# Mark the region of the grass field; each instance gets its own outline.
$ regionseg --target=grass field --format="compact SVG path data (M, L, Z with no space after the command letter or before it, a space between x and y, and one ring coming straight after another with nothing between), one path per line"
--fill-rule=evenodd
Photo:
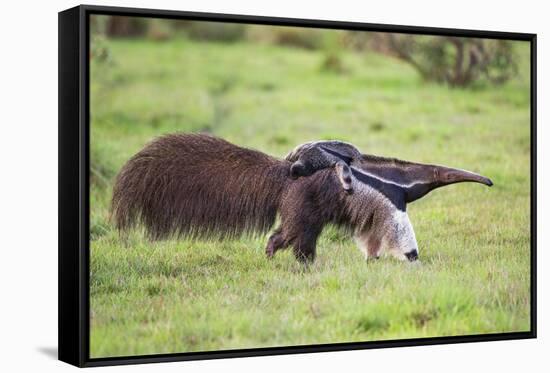
M105 62L91 62L91 334L90 345L91 357L99 357L358 341L521 331L530 328L529 97L528 44L515 46L522 57L518 77L499 87L481 87L465 90L424 83L411 67L393 59L372 53L342 52L344 74L322 71L323 52L242 42L230 44L192 42L182 38L168 41L122 40L105 42L111 57ZM327 229L319 240L317 261L308 269L301 268L290 251L280 252L269 262L263 254L267 236L224 242L146 241L141 231L133 233L125 246L109 222L109 206L113 179L124 162L155 136L176 131L207 131L238 144L282 157L296 145L313 139L339 139L355 143L363 152L467 169L490 177L495 185L491 188L465 183L438 190L407 207L420 248L421 265L412 265L387 258L367 263L351 238L334 228Z

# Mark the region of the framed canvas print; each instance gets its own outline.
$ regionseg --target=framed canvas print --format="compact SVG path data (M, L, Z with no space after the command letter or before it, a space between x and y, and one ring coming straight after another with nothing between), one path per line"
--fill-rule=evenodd
M531 338L536 337L536 293L535 174L536 36L532 34L451 29L92 6L80 6L59 13L59 359L81 367L90 366Z

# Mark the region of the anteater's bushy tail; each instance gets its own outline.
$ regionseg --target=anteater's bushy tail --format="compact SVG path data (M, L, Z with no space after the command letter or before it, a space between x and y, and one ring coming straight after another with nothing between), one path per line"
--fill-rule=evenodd
M174 134L161 137L151 142L124 165L117 177L114 185L111 211L115 225L121 231L126 231L142 223L151 239L187 236L209 238L221 238L268 231L274 223L282 192L289 179L289 163L271 157L261 152L239 147L213 136L198 134Z

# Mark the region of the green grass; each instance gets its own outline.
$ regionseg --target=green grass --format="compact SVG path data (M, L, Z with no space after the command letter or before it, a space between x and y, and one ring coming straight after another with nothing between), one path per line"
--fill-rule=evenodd
M519 76L503 86L461 90L423 83L412 68L391 58L371 53L342 52L343 74L323 71L324 53L268 45L199 43L181 39L163 42L122 40L105 42L112 57L106 62L92 61L91 78L91 334L90 345L91 357L99 357L342 342L523 331L530 328L529 97L528 45L517 44L522 60ZM365 152L468 169L488 176L496 183L491 189L475 184L458 184L436 191L408 207L420 249L421 265L411 265L386 258L367 264L351 238L331 226L319 239L317 260L308 270L301 267L288 252L278 252L273 261L266 260L264 252L267 236L223 242L180 241L148 242L140 231L131 234L127 243L121 241L107 218L113 178L125 161L155 136L176 131L208 131L237 144L258 149L280 157L302 142L317 139L349 140Z

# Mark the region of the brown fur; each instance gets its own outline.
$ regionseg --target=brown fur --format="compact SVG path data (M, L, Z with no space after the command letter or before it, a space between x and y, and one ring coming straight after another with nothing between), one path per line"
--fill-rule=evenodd
M250 149L241 148L221 139L206 135L188 134L176 134L158 138L147 145L124 165L116 180L113 192L112 209L115 224L119 230L125 231L142 222L151 239L161 239L173 236L224 237L236 236L243 233L266 232L274 223L281 193L287 183L289 163Z

